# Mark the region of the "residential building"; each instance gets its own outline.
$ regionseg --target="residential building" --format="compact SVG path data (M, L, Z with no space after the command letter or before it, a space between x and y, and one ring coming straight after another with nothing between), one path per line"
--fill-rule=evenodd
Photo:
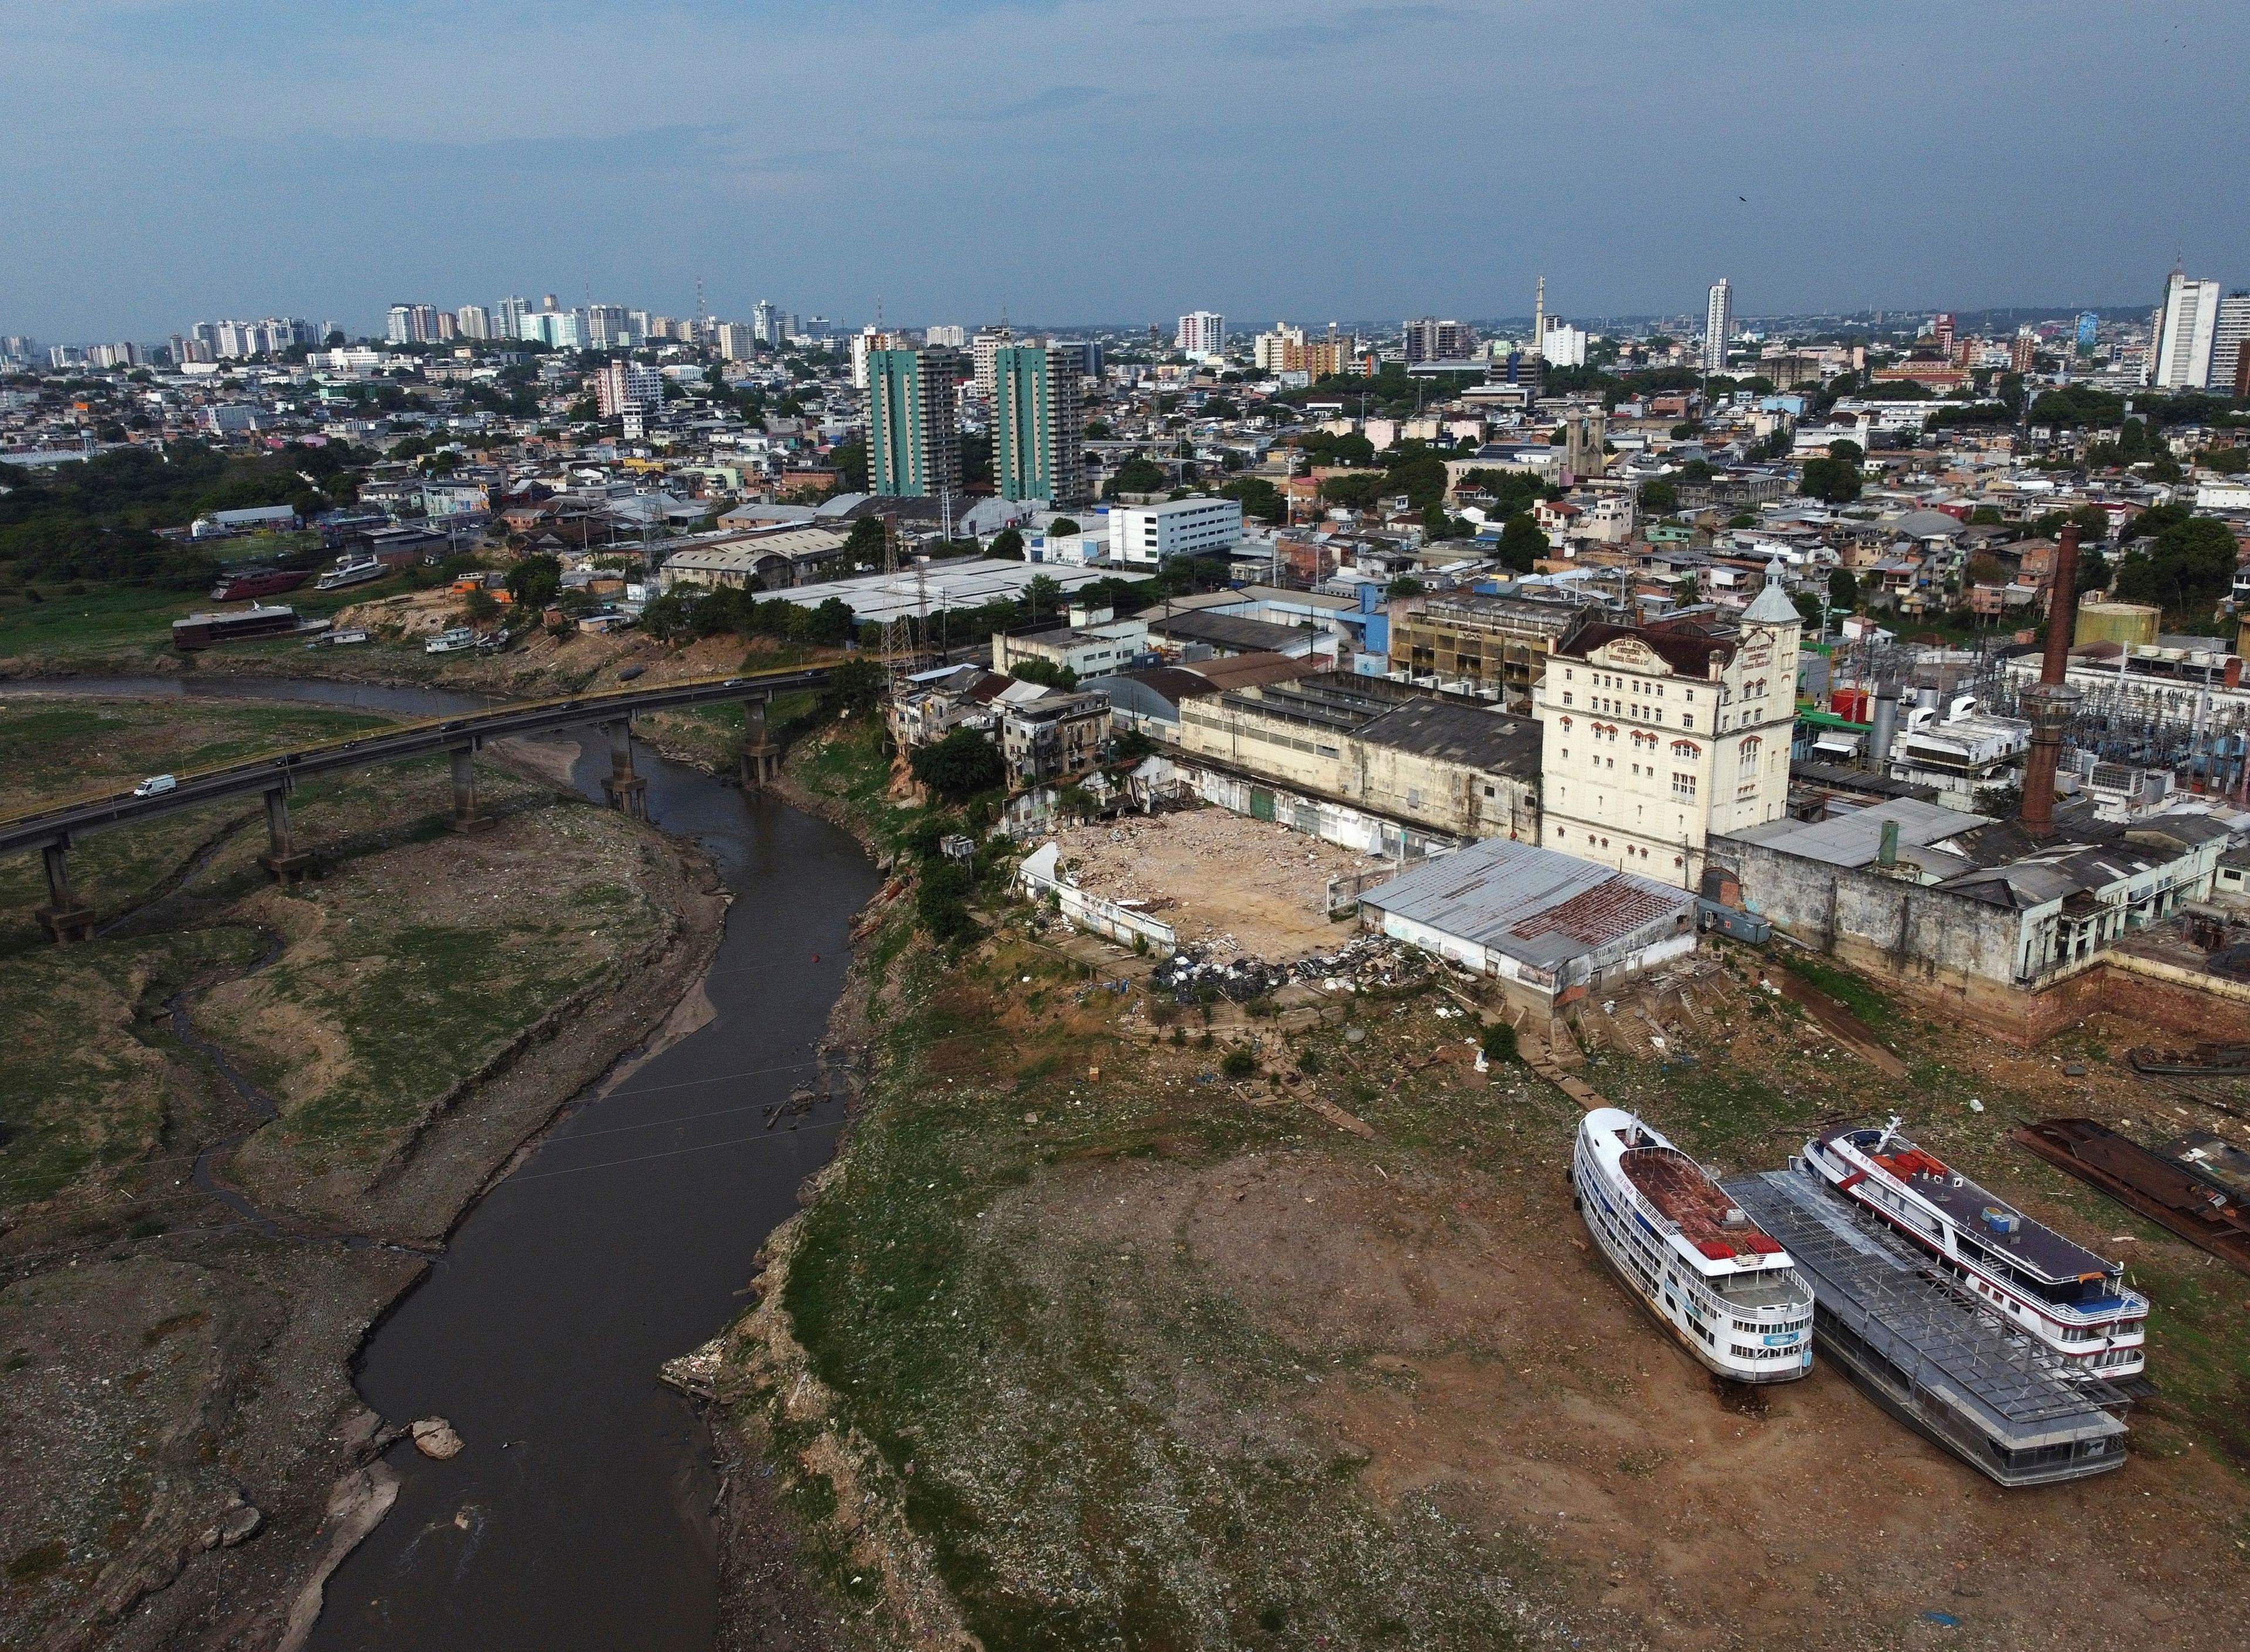
M1498 980L1505 996L1539 1015L1549 1015L1598 991L1609 990L1696 949L1698 910L1694 894L1527 843L1496 840L1478 843L1418 866L1358 896L1362 926Z
M493 313L495 325L493 331L493 336L504 339L519 339L528 336L523 331L522 323L530 308L529 300L517 294L502 299Z
M386 342L394 346L413 341L413 306L407 304L391 304L386 313Z
M749 325L728 322L721 324L716 330L717 348L722 360L732 361L750 360L755 354L757 340L754 328Z
M473 304L460 306L454 314L459 336L466 339L482 341L493 337L492 315L486 306Z
M1211 356L1222 354L1225 340L1225 323L1222 314L1207 311L1197 311L1180 317L1176 329L1175 348L1191 356Z
M1786 805L1801 617L1784 590L1778 561L1738 623L1688 616L1635 627L1590 622L1556 649L1532 701L1543 731L1543 844L1688 888L1698 886L1709 836L1745 829L1780 816Z
M2157 316L2157 329L2150 368L2150 382L2157 388L2172 389L2205 389L2211 384L2221 288L2216 280L2191 280L2177 267L2168 280L2164 299Z
M1734 318L1733 296L1730 280L1723 278L1709 288L1707 299L1707 318L1701 359L1702 370L1708 375L1724 372L1727 347L1733 334Z
M890 496L942 496L961 491L961 448L956 415L955 383L962 365L959 353L941 348L873 349L867 355L867 442L870 485L874 494Z
M1080 393L1081 350L1073 345L1011 344L994 352L993 440L994 478L1001 498L1010 500L1041 500L1055 506L1077 505L1087 499Z
M2035 329L2027 324L2019 327L2011 347L2011 369L2018 375L2027 375L2034 369L2039 340Z
M1223 555L1242 540L1244 518L1240 502L1233 499L1197 497L1149 505L1113 506L1109 513L1111 563L1152 567L1177 555Z
M1253 364L1261 372L1276 373L1291 370L1287 354L1294 348L1301 353L1306 341L1303 330L1284 322L1277 322L1273 329L1254 335L1253 346Z
M968 348L969 334L966 327L957 325L942 325L926 328L923 341L929 345L961 349Z
M1476 343L1474 331L1458 320L1425 318L1406 322L1404 331L1404 360L1410 365L1420 362L1464 361L1473 354Z
M778 346L782 341L779 327L779 315L776 306L768 299L761 299L753 306L751 328L756 341L769 346Z
M1582 367L1585 365L1588 335L1584 329L1570 326L1558 318L1549 318L1545 335L1540 345L1540 355L1546 363L1559 367Z
M995 695L990 704L997 719L998 743L1011 788L1020 789L1050 781L1067 780L1087 774L1096 766L1111 733L1108 698L1100 692L1068 692L1025 682L1014 682Z
M586 347L596 349L628 348L638 341L632 336L627 306L614 305L590 305L583 310Z
M2242 379L2246 342L2250 342L2250 289L2232 293L2220 299L2216 309L2212 361L2207 387L2216 394L2244 395L2239 386Z
M619 417L628 413L645 413L661 408L664 380L660 369L652 365L626 361L615 361L602 367L593 376L598 413L603 418Z
M1394 609L1390 625L1391 668L1408 676L1474 692L1494 688L1510 699L1527 695L1545 673L1550 650L1584 623L1604 613L1582 593L1559 587L1524 587L1495 593L1460 592L1429 596Z
M1004 326L980 329L970 341L970 357L976 389L979 396L989 402L994 393L995 365L997 350L1013 342L1012 330Z
M1082 678L1121 671L1148 650L1149 630L1145 622L1134 617L1117 619L1109 609L1073 607L1067 624L1023 633L994 632L992 639L993 668L1000 672L1011 672L1017 665L1035 660Z

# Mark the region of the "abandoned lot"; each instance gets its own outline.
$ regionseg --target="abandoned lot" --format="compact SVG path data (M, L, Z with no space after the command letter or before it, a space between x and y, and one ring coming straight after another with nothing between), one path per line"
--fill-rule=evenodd
M2118 1121L2161 1106L2240 1138L2226 1112L2147 1088L2114 1059L2136 1034L2102 1019L2024 1057L1921 1018L1855 980L1810 968L1870 1061L1774 989L1775 960L1729 946L1586 1015L1579 1075L1727 1171L1777 1165L1822 1120L1903 1112L1923 1140L2073 1236L2124 1256L2153 1301L2151 1371L2164 1392L2135 1409L2132 1455L2119 1473L2066 1488L2006 1494L1888 1418L1830 1366L1746 1404L1718 1394L1597 1264L1563 1181L1578 1106L1521 1064L1474 1071L1471 989L1435 974L1329 1000L1291 988L1258 1015L1109 988L1146 969L1018 907L956 961L909 941L897 907L867 947L880 1070L854 1138L805 1215L776 1243L767 1298L726 1345L734 1415L782 1466L813 1552L874 1644L939 1646L965 1628L989 1648L1243 1647L2229 1645L2250 1536L2250 1283L2008 1144L2020 1120L2069 1110ZM800 762L801 774L868 809L873 792L831 750ZM1236 1045L1255 1051L1255 1076L1229 1078L1221 1060Z
M45 895L35 858L0 864L0 1018L10 1043L0 1088L0 1645L273 1646L288 1606L314 1574L332 1487L361 1490L379 1427L351 1390L347 1364L366 1326L413 1278L487 1176L569 1095L666 1010L702 966L721 913L707 865L690 850L522 771L484 768L491 831L463 837L446 830L444 767L410 762L306 784L293 802L299 836L321 857L322 876L285 891L255 864L265 831L257 805L218 804L86 838L73 867L102 924L100 940L61 949L39 939L31 909ZM259 704L47 698L12 692L0 698L0 793L30 802L369 726L359 713Z

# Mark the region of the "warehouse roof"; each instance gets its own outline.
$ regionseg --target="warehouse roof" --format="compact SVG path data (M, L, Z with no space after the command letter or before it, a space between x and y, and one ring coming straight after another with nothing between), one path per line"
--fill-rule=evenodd
M1625 944L1645 933L1692 924L1695 897L1688 891L1563 853L1511 840L1488 839L1435 858L1361 896L1362 905L1550 970L1589 953Z

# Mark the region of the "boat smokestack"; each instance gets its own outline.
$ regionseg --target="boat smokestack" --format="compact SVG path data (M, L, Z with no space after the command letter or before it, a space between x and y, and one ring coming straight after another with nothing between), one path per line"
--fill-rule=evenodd
M2074 720L2078 695L2066 682L2068 657L2074 629L2079 530L2074 525L2064 527L2060 533L2040 681L2026 693L2026 707L2033 729L2026 759L2020 817L2026 833L2042 839L2053 835L2054 788L2063 736Z

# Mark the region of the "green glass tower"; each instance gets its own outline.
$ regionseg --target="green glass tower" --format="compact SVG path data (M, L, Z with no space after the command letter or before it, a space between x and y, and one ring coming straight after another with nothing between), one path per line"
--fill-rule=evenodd
M1012 500L1039 500L1056 506L1083 503L1083 472L1079 385L1083 351L1077 348L1027 344L1004 346L994 355L994 476L1001 497Z
M868 440L869 485L875 494L886 496L934 496L961 492L961 455L954 396L960 362L959 352L940 348L873 349L867 353Z

